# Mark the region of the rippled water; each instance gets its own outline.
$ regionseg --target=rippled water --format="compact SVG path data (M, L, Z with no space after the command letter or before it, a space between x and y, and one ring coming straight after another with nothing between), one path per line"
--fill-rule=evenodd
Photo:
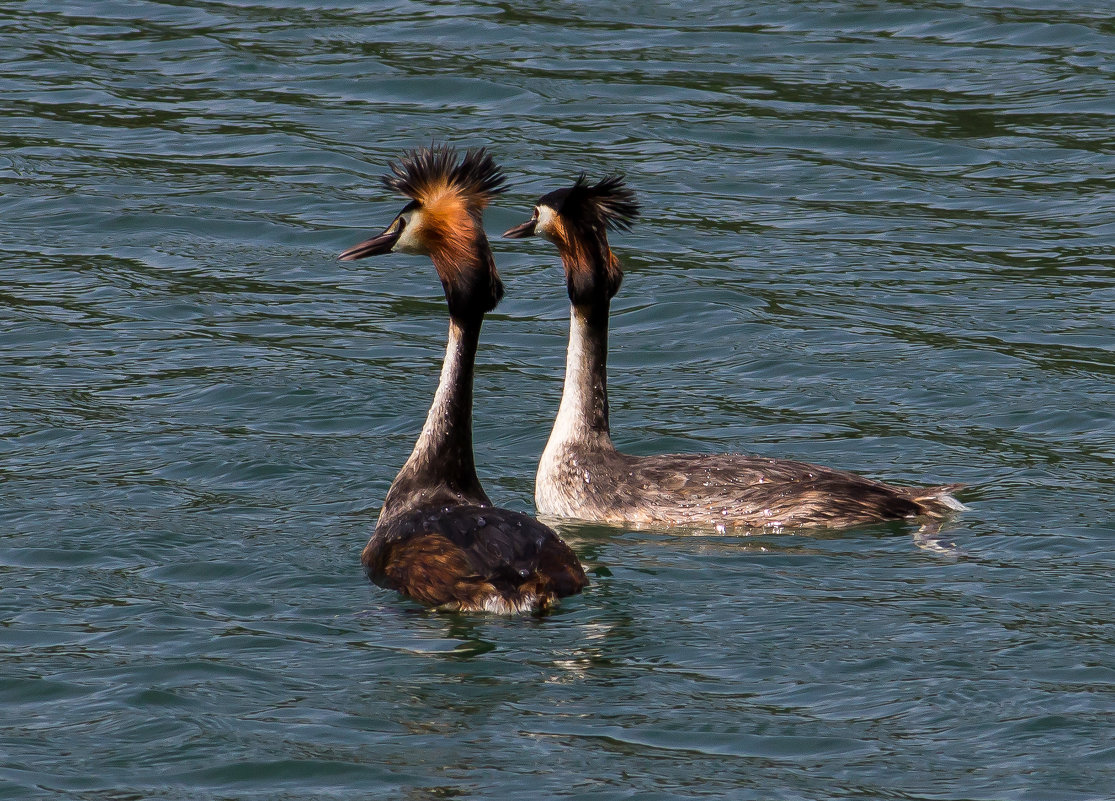
M1101 799L1115 796L1115 629L1112 618L1115 319L1115 25L1108 2L832 3L308 3L32 2L0 8L0 433L0 798L353 798ZM613 324L612 396L616 442L631 452L743 450L818 461L904 482L968 481L970 507L946 534L956 549L926 550L905 523L813 536L718 537L564 526L594 583L547 619L429 614L365 582L357 561L387 487L409 451L433 391L446 325L440 290L428 262L403 256L342 265L334 255L387 222L401 204L377 183L392 156L433 140L492 147L515 185L487 214L493 234L523 219L535 197L580 172L625 171L646 208L638 228L613 240L628 272ZM530 510L534 467L559 397L567 309L553 251L542 243L493 243L509 296L485 326L477 385L476 453L490 494L503 505Z

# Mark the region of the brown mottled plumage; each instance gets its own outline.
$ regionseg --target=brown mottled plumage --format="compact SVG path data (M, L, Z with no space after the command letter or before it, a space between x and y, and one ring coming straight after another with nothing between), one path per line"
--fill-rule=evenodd
M543 514L622 524L756 529L816 526L839 527L891 519L941 516L964 507L949 494L961 486L903 487L878 482L856 474L802 462L738 455L669 455L638 457L617 452L610 437L606 380L607 334L610 300L619 288L623 273L607 242L606 229L629 229L639 211L633 192L615 175L589 186L582 174L572 186L549 193L539 200L529 221L505 233L510 239L541 235L558 245L571 303L571 329L562 402L536 476L536 507Z
M502 185L504 176L484 149L470 150L461 158L453 149L443 146L408 153L383 182L412 199L384 232L343 252L344 261L394 251L429 255L442 282L450 312L449 340L437 392L420 436L410 456L389 489L374 532L361 556L370 579L426 605L448 610L500 612L543 611L554 605L558 598L579 592L588 581L573 551L552 530L527 515L492 506L477 477L473 457L471 424L473 368L483 318L500 300L504 290L482 227L482 211Z

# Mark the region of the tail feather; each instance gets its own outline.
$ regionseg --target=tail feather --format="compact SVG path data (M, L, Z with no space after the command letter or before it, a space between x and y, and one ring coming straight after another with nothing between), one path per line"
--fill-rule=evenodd
M929 514L940 515L967 510L967 506L954 497L953 493L963 489L966 485L957 483L928 487L916 488L911 494L911 499L925 510Z

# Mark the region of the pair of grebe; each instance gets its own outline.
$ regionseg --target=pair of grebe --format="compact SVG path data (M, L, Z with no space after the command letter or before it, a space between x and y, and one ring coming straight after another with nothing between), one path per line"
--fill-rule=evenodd
M449 610L509 612L546 610L561 597L580 592L588 582L576 556L553 530L524 514L492 506L475 472L471 427L473 367L483 316L499 303L504 291L482 225L482 212L505 183L501 171L483 147L460 155L446 145L406 153L383 183L411 199L384 232L343 252L343 261L396 251L430 256L440 277L449 309L449 341L438 388L418 442L388 492L374 532L361 557L370 579L427 605ZM509 239L539 235L558 246L571 304L571 324L563 398L536 476L536 505L540 514L619 524L778 530L811 526L837 527L914 517L938 518L964 507L950 495L961 485L903 488L809 463L731 454L634 457L617 451L610 438L606 378L607 336L610 302L623 280L619 263L608 244L607 229L629 229L640 207L620 176L609 176L591 186L582 175L573 185L540 197L529 220L503 234Z

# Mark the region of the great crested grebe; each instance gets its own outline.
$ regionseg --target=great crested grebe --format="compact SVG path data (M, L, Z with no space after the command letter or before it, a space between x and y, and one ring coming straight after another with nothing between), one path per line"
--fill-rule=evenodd
M796 528L810 526L840 527L892 519L920 517L938 518L965 507L949 494L963 485L903 487L875 481L853 473L796 461L731 454L632 456L617 451L610 437L606 374L607 340L610 301L620 287L622 271L608 244L606 228L628 230L640 210L634 194L620 176L609 176L590 186L583 175L571 186L541 196L529 220L503 234L509 239L540 235L558 246L571 304L571 323L563 394L555 423L537 470L535 497L539 514L624 524L762 529Z
M576 555L554 531L527 515L493 506L476 476L472 443L472 396L474 361L484 314L496 307L504 292L482 225L482 213L493 195L502 191L503 174L484 148L468 150L460 159L456 151L444 145L407 153L383 180L388 187L412 199L381 234L344 251L339 258L348 261L393 251L430 256L441 280L448 305L450 321L447 350L436 394L415 448L390 487L373 534L361 556L369 577L378 585L395 590L421 603L447 610L507 613L546 610L560 597L579 592L588 582Z

